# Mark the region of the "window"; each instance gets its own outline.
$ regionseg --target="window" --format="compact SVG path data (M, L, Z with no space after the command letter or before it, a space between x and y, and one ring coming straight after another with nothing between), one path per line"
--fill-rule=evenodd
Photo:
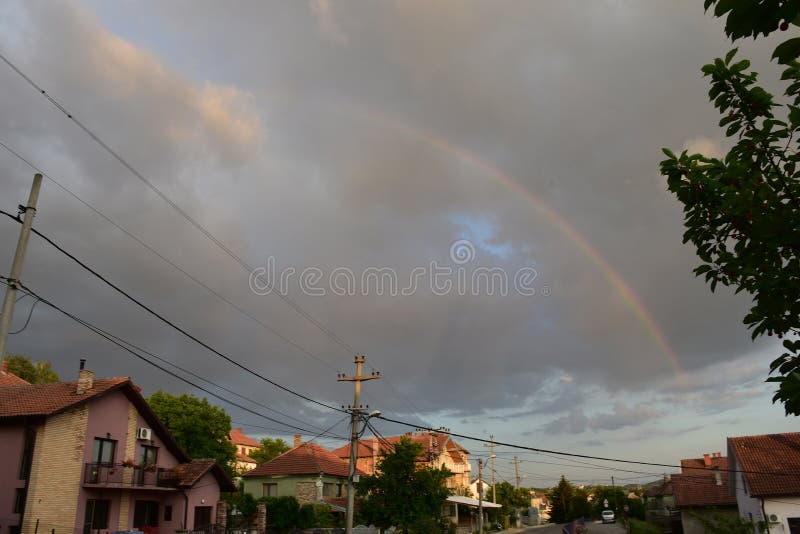
M262 483L262 497L274 497L278 496L278 487L277 483Z
M141 445L140 460L139 464L143 467L152 466L157 464L158 449L157 447Z
M134 512L133 527L138 528L144 526L158 526L158 501L152 501L136 500L135 503Z
M116 441L114 440L99 438L95 438L93 448L92 459L93 463L109 465L113 464L115 455Z
M172 521L172 505L165 505L164 510L164 521L167 522Z
M23 453L21 459L19 475L19 480L27 480L29 477L33 453L34 444L35 444L36 431L31 428L27 428L25 433Z
M108 529L108 520L110 504L110 500L104 499L88 499L86 505L83 534L89 534L93 530Z
M790 530L790 534L800 534L800 518L787 518L788 525Z
M15 496L14 507L13 512L19 514L25 513L24 512L26 497L26 488L17 488L15 492Z
M323 483L323 497L342 497L342 485L333 483Z

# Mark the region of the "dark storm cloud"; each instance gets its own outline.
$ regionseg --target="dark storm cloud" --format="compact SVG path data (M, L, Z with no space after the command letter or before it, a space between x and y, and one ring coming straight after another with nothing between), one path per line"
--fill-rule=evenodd
M280 269L392 267L402 278L433 261L452 266L450 244L463 237L475 243L476 257L467 267L537 268L537 287L548 286L550 296L435 295L426 287L409 296L308 296L293 287L291 298L368 359L385 377L364 387L369 404L420 422L435 416L531 422L569 412L544 424L552 432L611 430L652 420L659 412L619 398L613 411L592 414L586 406L594 392L610 391L619 396L665 387L662 403L694 409L715 404L701 382L679 391L671 387L678 367L693 373L755 351L740 323L748 301L725 293L713 295L690 273L697 259L681 242L681 212L656 172L661 147L720 140L699 67L727 49L719 28L695 2L558 2L238 3L235 8L218 3L91 4L7 3L2 9L1 49L186 210L253 266L273 255ZM164 263L48 183L36 224L146 301L253 369L336 405L351 402L351 390L335 381L337 371L352 372L352 356L274 295L256 296L249 291L246 273L7 69L0 67L0 136L183 268L313 354L297 351ZM41 244L33 243L26 276L33 286L111 330L278 409L297 410L295 402L190 343L127 304ZM36 311L34 329L12 342L12 350L50 359L69 377L81 352L89 354L101 374L130 374L149 391L177 385L52 314ZM527 199L534 194L588 241L633 291L675 352L661 348L646 320L564 225ZM30 172L7 155L0 155L4 209L12 209L25 195ZM304 405L302 415L317 424L333 424L335 418ZM0 225L0 241L8 251L17 229ZM752 399L744 388L730 402Z

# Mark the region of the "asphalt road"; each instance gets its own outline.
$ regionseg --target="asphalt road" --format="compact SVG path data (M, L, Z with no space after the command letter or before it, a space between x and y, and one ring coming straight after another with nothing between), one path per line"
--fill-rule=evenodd
M625 534L625 531L622 525L618 523L613 524L587 523L588 530L588 534ZM532 527L517 532L521 534L562 534L561 526L557 525L548 525L544 526Z

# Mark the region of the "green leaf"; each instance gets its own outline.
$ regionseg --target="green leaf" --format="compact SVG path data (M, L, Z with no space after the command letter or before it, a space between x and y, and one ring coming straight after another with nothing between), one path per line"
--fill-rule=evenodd
M772 59L777 59L780 64L786 64L800 56L800 38L792 38L778 45L773 52Z
M738 48L733 48L735 49L730 50L725 57L725 65L729 64L733 57L734 57L738 50Z
M662 148L662 152L668 157L672 159L676 159L676 157L675 155L670 149L666 148Z

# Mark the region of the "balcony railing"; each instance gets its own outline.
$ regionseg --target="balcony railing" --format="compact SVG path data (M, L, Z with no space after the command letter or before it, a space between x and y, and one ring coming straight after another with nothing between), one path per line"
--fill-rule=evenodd
M151 466L132 466L114 463L87 463L85 466L83 483L87 485L107 487L152 487L175 488L177 481L174 471L170 469L158 468Z

